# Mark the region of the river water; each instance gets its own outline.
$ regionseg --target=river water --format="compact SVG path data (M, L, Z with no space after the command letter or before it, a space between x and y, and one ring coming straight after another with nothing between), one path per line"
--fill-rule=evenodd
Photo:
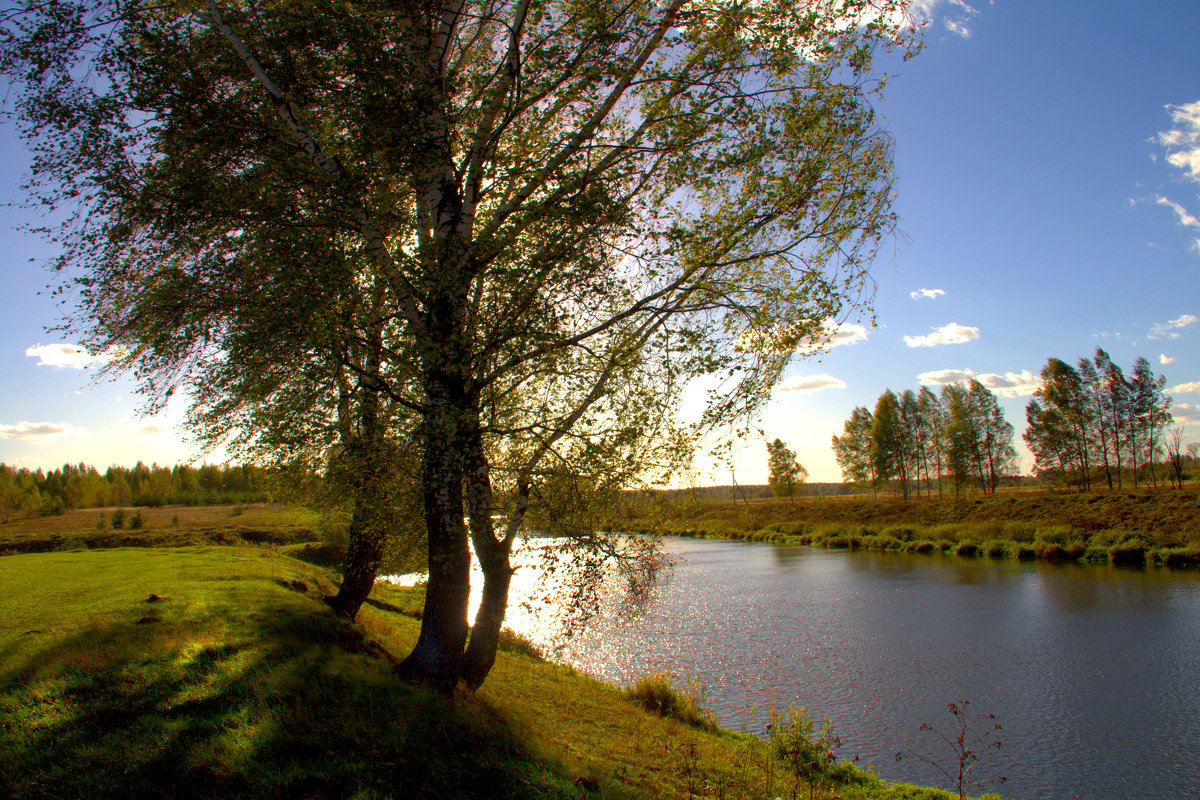
M613 683L626 684L645 674L670 670L679 683L692 676L707 688L708 706L725 726L762 734L770 707L805 706L817 720L828 716L843 744L838 755L872 764L883 777L948 787L938 773L916 759L894 760L896 751L917 752L948 765L957 764L951 749L920 730L923 722L950 733L954 725L946 703L968 700L971 714L990 713L1001 726L999 749L986 751L975 773L979 778L1006 776L1007 784L980 788L1023 800L1162 798L1200 798L1200 576L1193 572L1005 562L675 538L664 542L673 565L644 598L612 597L596 618L559 648L556 658ZM543 644L552 644L554 606L532 615L516 605L509 624ZM530 591L530 569L518 571L517 599Z

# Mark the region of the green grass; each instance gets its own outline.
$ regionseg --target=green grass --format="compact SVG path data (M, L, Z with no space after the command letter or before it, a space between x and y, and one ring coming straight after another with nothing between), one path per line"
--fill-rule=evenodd
M126 548L18 554L0 560L0 764L0 796L18 798L265 797L348 798L771 798L791 792L784 766L754 737L692 725L646 712L618 689L524 653L514 639L479 693L462 693L452 702L394 680L390 666L416 642L421 591L380 584L354 625L335 618L322 599L335 589L331 571L288 557L277 548L196 546ZM840 798L947 798L947 793L884 782L852 767L834 788Z
M211 544L269 544L284 545L319 541L320 515L303 508L274 504L207 506L166 506L151 508L74 509L57 516L16 519L0 526L0 554L146 546L160 547ZM114 515L120 520L120 528L113 527ZM137 528L130 526L135 518L142 520Z

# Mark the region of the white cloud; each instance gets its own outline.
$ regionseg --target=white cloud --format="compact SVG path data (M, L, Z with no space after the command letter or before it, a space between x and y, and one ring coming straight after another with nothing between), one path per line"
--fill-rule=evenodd
M1168 151L1167 162L1183 171L1191 180L1200 182L1200 99L1194 102L1181 105L1168 104L1166 108L1171 116L1174 127L1170 130L1158 134L1158 142Z
M1158 134L1157 141L1165 149L1167 162L1182 172L1186 179L1200 184L1200 100L1182 105L1167 104L1166 108L1174 124L1171 129ZM1179 203L1159 195L1154 198L1156 203L1170 208L1174 211L1180 224L1189 228L1200 230L1200 218ZM1192 248L1200 252L1200 238L1193 240Z
M935 299L938 297L946 294L945 290L938 288L930 289L926 288L922 288L912 292L910 292L910 297L915 300L917 300L923 297L930 299Z
M1171 410L1174 423L1178 425L1183 425L1200 422L1200 406L1183 403L1175 405Z
M36 422L21 421L11 425L0 425L0 438L22 440L39 442L44 441L50 441L63 436L80 435L85 435L86 431L66 423Z
M1184 394L1200 392L1200 381L1195 382L1190 382L1179 384L1168 389L1166 393L1173 394Z
M935 329L933 333L922 336L903 336L905 343L912 348L964 343L980 337L980 329L976 327L966 326L953 322Z
M111 348L103 353L95 354L90 353L87 349L75 344L62 342L46 345L38 344L25 350L25 356L39 358L37 366L51 366L59 368L68 367L78 369L82 369L98 363L108 363L118 358L122 355L121 351Z
M1150 332L1146 338L1153 339L1167 338L1170 339L1178 339L1182 337L1178 331L1200 321L1200 317L1190 314L1184 314L1179 317L1164 323L1156 323L1151 326Z
M1160 365L1165 365L1170 364L1175 362L1176 358L1169 357L1164 354L1160 354L1158 358Z
M126 419L121 421L120 428L124 431L143 438L156 438L169 435L171 431L168 423L162 419L154 419L142 420Z
M1188 211L1184 206L1161 195L1156 195L1154 199L1156 204L1171 208L1175 213L1180 224L1186 227L1196 228L1200 228L1200 219Z
M975 19L980 13L977 9L962 0L913 0L909 7L910 14L919 24L933 24L940 9L942 13L942 24L947 31L963 38L969 38L973 30L972 26Z
M1008 372L1004 374L986 373L981 374L969 369L946 369L922 373L917 376L921 385L933 385L937 386L955 383L965 383L973 379L978 381L999 396L1012 398L1032 395L1040 385L1040 379L1027 370L1017 373Z
M780 392L799 392L803 393L821 391L827 389L840 389L846 387L846 383L828 374L818 374L820 375L800 376L790 378L780 383L775 389Z
M822 327L821 333L816 336L803 340L796 350L799 355L809 355L822 351L827 351L836 347L852 345L868 339L867 329L862 324L844 323L825 323Z

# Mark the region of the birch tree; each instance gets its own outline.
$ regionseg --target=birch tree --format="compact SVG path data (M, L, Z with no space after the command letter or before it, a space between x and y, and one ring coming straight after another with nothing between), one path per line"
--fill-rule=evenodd
M869 484L875 493L877 483L875 479L874 463L871 448L871 433L873 426L873 415L869 409L860 406L853 409L851 415L844 424L842 436L832 436L831 446L845 482L852 484Z
M79 324L93 347L124 346L125 361L160 398L180 387L196 389L227 359L226 341L250 307L231 315L210 301L252 284L280 305L369 289L379 301L324 341L295 348L313 363L327 357L326 384L343 376L362 391L358 427L385 442L389 421L408 413L420 447L420 478L429 578L420 638L397 672L449 694L461 678L478 687L491 667L512 573L509 556L536 481L547 465L593 443L601 450L655 433L621 427L617 413L634 394L648 400L656 417L670 413L679 388L693 375L724 376L701 422L709 425L754 412L798 346L819 345L832 319L862 303L875 246L892 228L890 143L869 105L876 48L914 45L902 2L636 2L619 5L526 0L338 4L286 2L265 6L151 5L115 0L33 0L6 8L0 65L19 88L18 112L35 152L32 191L47 205L73 214L58 265L78 275ZM484 598L468 645L469 535L484 569ZM300 289L286 277L326 261L343 269ZM254 383L250 403L272 402L281 380ZM302 324L275 331L279 342L306 340ZM381 404L374 427L366 422L372 392ZM340 355L338 343L352 343L366 359ZM271 424L294 431L286 413Z

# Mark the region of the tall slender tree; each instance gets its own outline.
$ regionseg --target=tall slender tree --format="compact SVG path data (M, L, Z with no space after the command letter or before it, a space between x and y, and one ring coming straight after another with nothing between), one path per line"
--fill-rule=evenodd
M873 415L868 408L859 406L853 409L850 416L844 424L842 436L833 435L831 444L837 462L847 483L871 485L873 493L877 489L872 448Z
M871 454L875 480L885 486L895 478L899 490L906 500L908 496L907 456L905 450L907 446L907 438L901 417L899 400L893 391L888 389L878 399L872 416L873 420L871 431Z
M926 476L931 481L928 492L932 493L932 483L936 483L940 499L942 495L942 477L944 468L945 411L939 399L928 386L923 386L919 394L918 399L923 423L922 436L927 463Z

